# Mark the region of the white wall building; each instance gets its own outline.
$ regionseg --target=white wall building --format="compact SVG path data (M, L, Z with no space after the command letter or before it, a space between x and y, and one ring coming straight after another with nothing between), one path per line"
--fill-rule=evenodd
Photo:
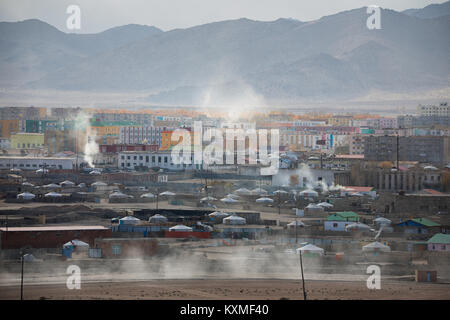
M200 169L202 165L193 164L193 154L187 155L182 157L184 163L180 164L176 164L172 161L171 152L153 152L130 151L126 152L120 152L118 159L118 169L130 169L132 170L139 166L151 168L156 167L177 171L188 170ZM190 165L185 163L189 161L188 157L191 157Z
M40 157L0 157L0 169L5 169L18 168L24 170L36 170L40 168L53 169L62 169L69 170L73 169L73 165L75 160L72 158L41 157Z

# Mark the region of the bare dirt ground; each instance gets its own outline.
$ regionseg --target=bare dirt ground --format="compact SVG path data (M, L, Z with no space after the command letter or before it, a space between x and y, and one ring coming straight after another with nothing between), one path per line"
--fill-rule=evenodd
M302 300L303 296L300 281L296 280L231 280L163 280L131 282L83 283L80 290L68 290L65 285L28 285L24 287L24 299L31 300L47 299L100 300L118 299L122 300L159 299L172 299L176 300L189 299L203 300L208 299L243 300L249 299L260 300L277 300L281 299ZM450 300L450 284L428 283L419 283L407 281L401 281L383 282L380 290L368 290L365 282L323 281L306 281L307 295L308 300L349 300L372 299L378 300L431 299ZM20 286L9 286L0 288L0 299L7 300L20 299Z

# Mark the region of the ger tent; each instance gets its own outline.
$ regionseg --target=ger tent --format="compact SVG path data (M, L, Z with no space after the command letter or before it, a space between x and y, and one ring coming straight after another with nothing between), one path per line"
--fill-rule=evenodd
M126 217L119 219L119 224L122 225L135 225L140 223L140 219L137 218L132 216L126 216Z
M177 225L168 229L170 230L168 231L175 232L191 232L194 230L190 227L188 227L184 225Z
M23 193L21 193L17 195L17 199L26 200L31 200L35 198L35 195L31 193L25 192Z
M325 250L312 244L308 244L298 249L296 249L298 255L301 251L302 254L309 253L323 255Z
M25 182L21 184L24 186L33 187L35 186L31 183L29 182Z
M391 220L381 217L374 219L374 222L378 225L389 225L391 224Z
M107 186L107 184L103 182L99 181L92 183L91 186L96 187L103 186Z
M305 227L305 224L303 222L299 221L294 221L286 225L290 229L295 229L296 225L298 227Z
M110 199L115 198L128 198L129 196L125 194L118 191L116 192L114 192L109 195L109 197Z
M77 239L74 239L64 244L63 247L71 247L69 246L76 247L83 247L88 248L89 246L89 244Z
M362 247L362 250L368 252L373 251L390 252L391 250L389 246L379 243L381 242L376 241Z
M216 211L211 213L210 212L209 217L215 218L219 218L218 217L224 218L229 216L229 214L224 212L218 211Z
M49 198L57 198L62 197L62 194L55 192L50 192L46 194L45 193L44 197Z
M249 189L245 188L239 188L241 189L236 189L238 190L234 191L235 194L240 195L251 195L252 193Z
M175 196L176 194L172 192L168 191L166 191L159 194L161 196Z
M60 186L56 184L52 183L50 184L48 184L43 186L44 188L53 189L60 188Z
M205 197L201 199L200 198L200 202L214 201L218 200L217 199L211 196L206 196L208 197Z
M152 199L150 198L155 198L155 195L151 193L145 193L143 194L139 197L143 198Z
M149 222L152 223L159 224L163 223L167 223L168 221L168 219L164 216L160 214L155 214L149 218Z
M313 214L320 213L324 212L324 208L325 207L310 203L305 209L305 212L309 214Z
M71 181L67 180L64 181L59 184L63 187L71 187L75 185L75 183Z
M327 202L322 202L317 205L320 206L321 206L327 209L330 208L334 207L333 206L333 205Z
M306 190L299 192L299 196L301 197L308 198L314 197L318 197L318 193L316 191L312 190Z
M223 219L223 224L234 225L242 225L246 224L246 219L235 215L232 215Z
M257 195L264 196L262 195L266 195L269 193L264 189L260 188L256 188L252 190L251 189L252 194Z
M345 227L346 231L372 231L373 229L369 226L365 224L357 222L358 223L355 223L348 225Z
M220 201L224 203L229 204L237 203L239 201L231 198L229 198L225 197L227 198L222 198Z
M256 198L256 203L273 203L274 201L273 199L266 197L262 197L257 199Z

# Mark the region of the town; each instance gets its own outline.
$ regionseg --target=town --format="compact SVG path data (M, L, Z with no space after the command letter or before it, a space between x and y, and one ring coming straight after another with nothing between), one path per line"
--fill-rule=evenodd
M448 298L449 288L437 284L448 283L450 275L450 108L447 102L419 106L412 114L292 112L275 109L247 112L234 121L218 110L146 108L121 110L116 109L21 107L0 107L1 148L0 165L0 284L12 287L21 283L65 283L67 266L78 265L84 282L168 279L286 279L271 297L299 299L302 295L299 283L289 284L289 279L304 279L309 296L322 298L321 289L307 280L355 281L359 287L346 293L336 285L332 294L353 299L368 293L373 298L379 293L366 287L367 268L372 265L380 266L382 281L395 284L400 296L407 298L412 288L428 297ZM256 132L267 129L267 141L252 140L250 135L224 136L227 129ZM239 286L233 286L229 295L237 297L267 298L267 290L239 293ZM196 149L203 152L212 146L217 147L212 161L194 161ZM165 288L155 292L153 298L183 298L183 292ZM216 128L214 142L194 133L195 123L201 123L204 133ZM61 298L35 290L25 288L25 295L36 298ZM222 298L227 290L216 285L208 292ZM17 293L10 289L0 292L1 298L14 298ZM266 170L272 164L263 162L261 156L265 152L270 162L276 161L276 170ZM173 153L181 149L183 161L174 161ZM68 298L78 290L67 290Z

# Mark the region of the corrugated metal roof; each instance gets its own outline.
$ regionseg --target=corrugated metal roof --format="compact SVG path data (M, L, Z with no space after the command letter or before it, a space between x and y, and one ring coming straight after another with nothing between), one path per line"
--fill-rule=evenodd
M4 231L13 232L29 232L50 231L68 231L89 230L105 230L109 229L109 228L102 226L48 226L44 227L13 227L3 228L5 227L0 228L0 231Z
M427 241L427 243L447 244L450 244L450 234L435 234L434 236Z
M428 219L424 218L415 218L410 220L413 221L417 223L421 224L428 227L436 227L441 225L437 223Z

